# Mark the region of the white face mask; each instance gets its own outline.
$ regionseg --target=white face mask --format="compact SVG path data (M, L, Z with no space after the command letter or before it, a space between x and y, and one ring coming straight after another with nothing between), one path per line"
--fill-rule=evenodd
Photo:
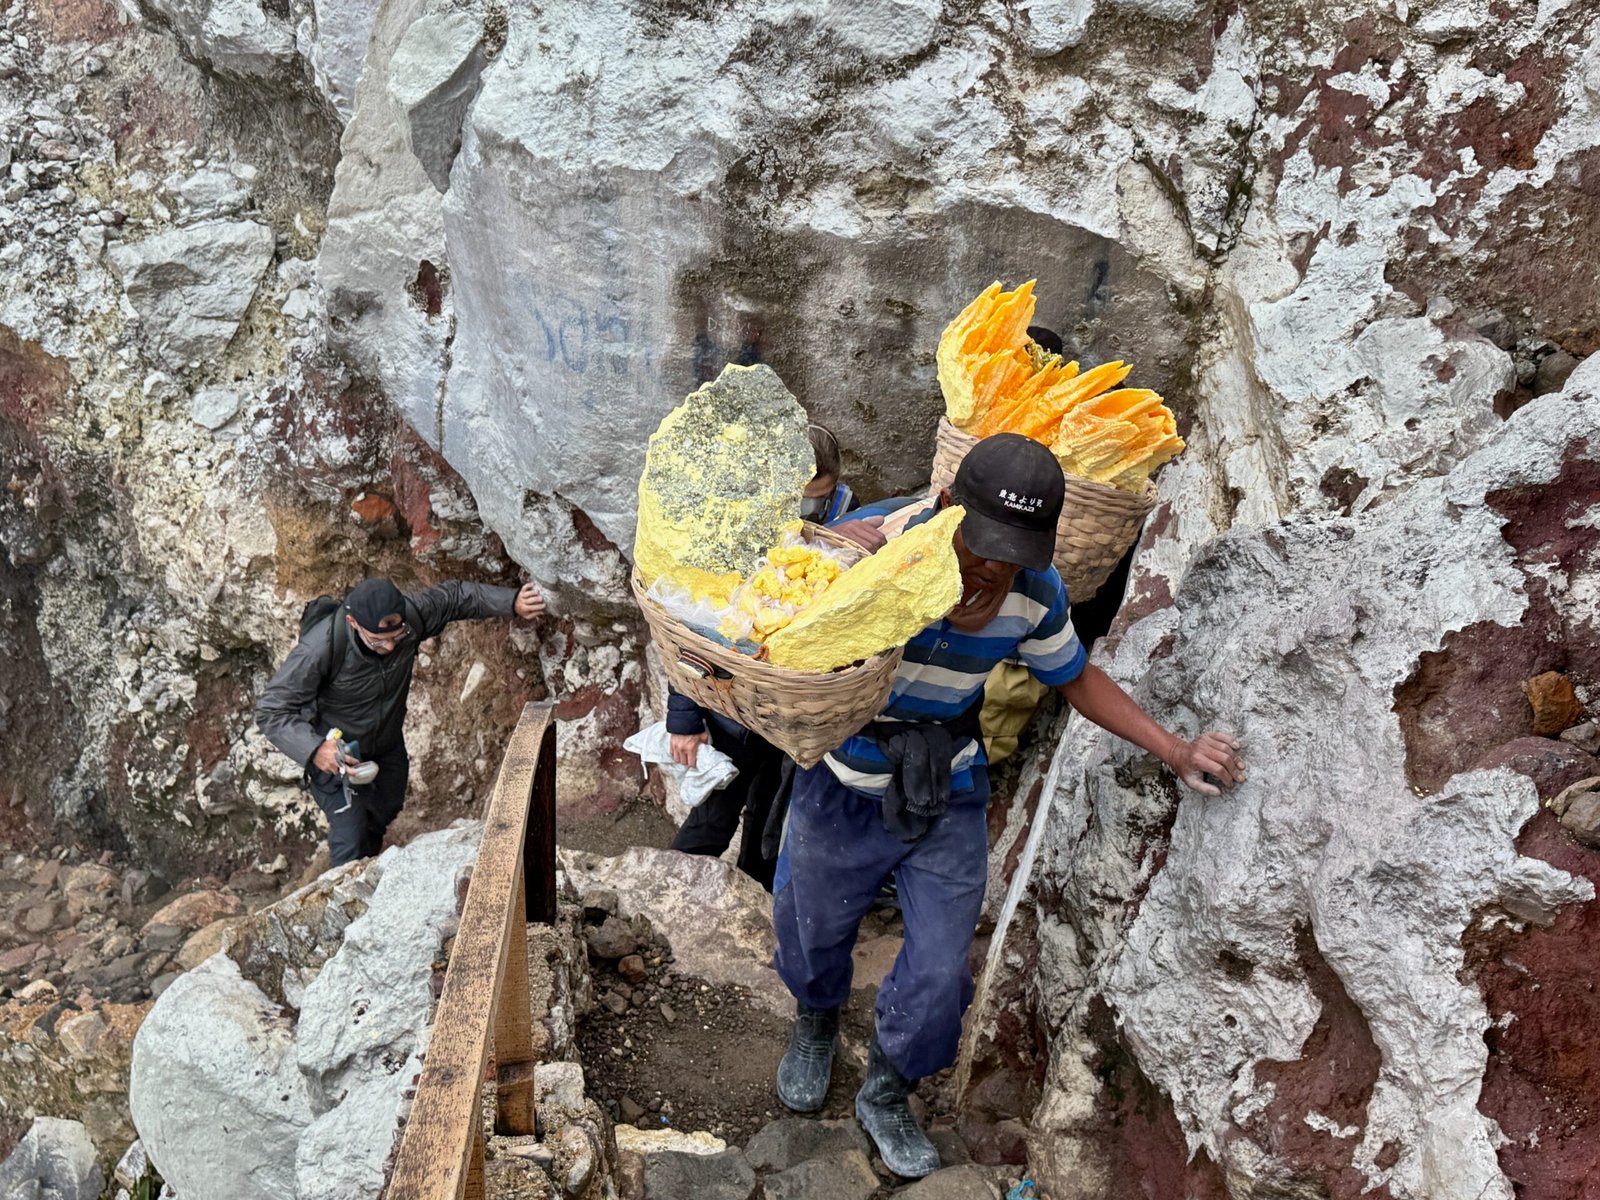
M803 498L801 504L801 515L803 519L819 522L825 518L831 503L832 495L813 498Z

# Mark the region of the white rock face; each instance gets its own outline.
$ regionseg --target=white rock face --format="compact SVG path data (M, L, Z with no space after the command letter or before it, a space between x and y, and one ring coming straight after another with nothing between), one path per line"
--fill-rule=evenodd
M231 341L273 252L273 233L268 226L248 221L207 221L111 248L108 255L121 277L126 295L145 323L161 358L173 367L220 354Z
M378 859L379 880L366 912L347 927L340 949L305 990L296 1035L299 1066L310 1082L314 1102L319 1111L337 1104L345 1091L375 1075L393 1077L418 1043L431 1001L429 982L442 942L455 930L458 881L475 860L482 826L472 823L423 835L404 847L391 848Z
M387 395L437 447L439 440L439 402L454 319L452 291L439 280L436 310L421 283L428 273L447 269L440 195L410 148L405 115L388 91L388 65L409 28L424 10L424 0L394 0L382 6L374 25L356 107L347 125L319 263L319 279L330 300L329 341L364 373L381 382Z
M389 93L405 114L408 146L440 193L448 191L450 170L459 150L466 111L476 93L486 60L482 19L473 14L459 10L428 13L411 25L389 65Z
M1188 735L1229 720L1247 749L1249 781L1218 800L1189 795L1179 803L1164 864L1145 858L1141 839L1170 797L1136 751L1078 720L1069 727L1024 870L1065 900L1070 919L1039 913L1040 973L1053 1019L1077 1020L1094 994L1111 1004L1142 1069L1171 1097L1191 1149L1203 1147L1245 1196L1283 1176L1269 1153L1251 1139L1249 1120L1275 1097L1253 1081L1259 1063L1297 1060L1323 1008L1308 982L1296 931L1304 929L1364 1019L1383 1058L1362 1126L1349 1131L1352 1165L1399 1200L1509 1200L1513 1191L1496 1162L1497 1127L1477 1109L1489 1015L1476 985L1462 981L1464 931L1485 910L1545 923L1563 906L1593 899L1590 883L1515 852L1514 837L1539 806L1532 783L1506 769L1458 774L1431 796L1409 785L1394 691L1448 632L1481 622L1516 625L1527 602L1489 492L1547 482L1600 422L1600 399L1576 376L1565 394L1534 401L1447 476L1415 482L1387 503L1354 518L1301 518L1216 539L1189 568L1171 606L1130 627L1108 666L1161 722ZM1037 1121L1045 1179L1065 1178L1084 1149L1082 1053L1069 1033L1060 1040ZM1136 896L1147 886L1131 925L1115 896ZM1377 1164L1385 1145L1398 1161Z
M198 967L181 977L158 999L135 1041L130 1097L134 1118L152 1162L182 1195L343 1200L377 1194L406 1106L401 1094L422 1066L433 964L455 927L458 885L475 857L482 826L466 822L391 849L364 868L342 868L287 900ZM274 1000L240 970L234 954L284 1002ZM366 910L345 925L348 909L362 904Z
M931 344L959 301L994 278L1038 276L1049 303L1039 316L1109 350L1136 309L1172 312L1173 295L1107 239L1118 229L1115 177L1128 137L1053 101L1087 93L1050 79L1029 80L1026 131L1046 167L1015 171L992 153L1012 119L982 81L1001 50L986 29L944 26L935 4L889 2L860 5L734 5L700 21L622 3L511 13L505 43L484 67L440 210L422 191L424 175L408 152L403 57L401 6L388 5L379 22L333 198L322 259L339 346L371 368L414 421L467 475L486 520L547 589L589 608L618 593L618 559L573 526L584 524L627 551L643 444L662 414L727 361L766 360L859 454L848 465L900 490L917 486L934 417ZM1180 319L1138 324L1151 377L1161 387L1188 355ZM419 313L415 283L422 260L447 273L438 314ZM823 73L860 72L864 81L840 91ZM1092 125L1101 149L1088 162L1081 135Z
M240 76L261 76L271 73L293 59L295 49L293 32L285 22L265 10L259 0L151 0L151 7L169 22L191 53L221 71Z
M1445 471L1482 441L1494 422L1489 401L1515 382L1510 357L1422 298L1415 238L1454 190L1484 192L1454 234L1427 233L1438 244L1485 235L1518 185L1544 169L1500 167L1492 180L1421 170L1425 146L1483 95L1510 105L1516 86L1470 85L1451 55L1421 46L1407 67L1425 81L1383 125L1380 161L1357 171L1313 135L1326 95L1386 103L1403 72L1344 71L1292 102L1279 82L1327 65L1262 5L1210 26L1190 0L1029 1L1004 29L951 21L924 3L727 5L704 17L617 2L514 13L466 111L439 223L405 147L413 141L437 186L458 100L435 107L426 138L408 132L411 91L438 94L403 46L407 19L433 28L417 2L385 8L332 202L323 268L346 299L335 335L467 475L487 521L542 582L588 606L619 582L567 528L581 514L626 554L642 442L665 410L726 361L767 360L858 456L845 463L869 489L909 490L921 483L934 414L930 348L947 317L989 279L1039 277L1040 321L1063 329L1084 360L1129 356L1149 386L1194 383L1196 454L1213 457L1208 484L1243 520L1267 520L1348 490L1364 506L1406 476ZM1571 114L1548 132L1551 154L1578 154L1600 137L1592 100L1569 88ZM1161 23L1175 53L1199 56L1196 73L1151 71L1149 49L1126 44L1127 24ZM442 281L432 317L416 312L418 265L426 259ZM450 73L474 37L462 9L458 35L433 68ZM1522 47L1561 19L1544 10L1510 41ZM1361 15L1354 6L1322 15L1330 31Z
M221 953L175 981L152 1008L135 1039L129 1094L130 1106L143 1143L163 1178L180 1194L237 1196L244 1200L274 1200L295 1193L294 1155L296 1144L313 1117L305 1084L296 1064L293 1026L287 1014L240 974L238 965Z
M315 0L312 14L303 20L297 34L297 46L310 63L319 89L327 96L342 122L347 124L353 112L357 87L375 20L381 5L380 0Z
M86 1128L80 1122L50 1117L37 1117L12 1154L0 1166L0 1195L10 1200L99 1200L105 1179Z

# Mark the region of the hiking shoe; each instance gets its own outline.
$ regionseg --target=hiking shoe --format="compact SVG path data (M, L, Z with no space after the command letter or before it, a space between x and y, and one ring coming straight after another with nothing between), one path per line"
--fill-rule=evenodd
M776 1078L777 1095L784 1105L795 1112L814 1112L821 1108L829 1086L837 1036L839 1009L813 1009L797 1003L797 1014L788 1048L779 1065Z
M867 1077L856 1097L856 1114L890 1171L903 1178L922 1178L940 1167L938 1151L924 1133L909 1109L908 1099L913 1083L900 1075L886 1057L874 1033L870 1049Z

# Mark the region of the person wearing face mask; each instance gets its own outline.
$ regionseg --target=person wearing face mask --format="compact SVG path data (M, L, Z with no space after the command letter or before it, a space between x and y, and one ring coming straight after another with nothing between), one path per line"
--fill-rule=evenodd
M404 594L390 580L374 578L361 581L341 603L323 596L306 607L298 642L260 696L255 713L258 728L272 744L302 767L313 798L328 818L331 866L379 853L386 830L403 806L409 773L409 759L402 732L418 645L457 620L515 616L529 621L545 611L545 600L532 582L515 589L457 580ZM361 751L359 761L347 755L352 743ZM340 729L344 753L329 732Z
M709 743L731 758L739 774L725 787L713 792L689 813L670 847L685 853L720 857L728 848L744 820L736 866L771 891L793 764L783 752L741 725L701 706L670 687L666 721L673 760L688 768L695 767L700 746ZM800 514L807 521L833 523L858 506L851 488L840 480L841 454L836 438L825 426L808 424L816 472L805 489ZM835 530L872 553L885 542L877 519L836 524Z
M829 525L860 506L851 488L840 479L842 457L837 440L831 431L819 424L811 423L806 427L814 455L815 475L805 489L801 507L802 519Z
M797 1001L797 1020L776 1077L778 1097L793 1111L820 1109L829 1085L840 1008L849 995L855 934L884 877L895 876L904 917L904 947L878 992L867 1077L856 1097L856 1112L891 1171L917 1178L939 1168L938 1154L908 1109L908 1095L918 1079L950 1066L957 1054L962 1016L974 993L968 961L986 882L988 780L978 720L985 680L994 665L1014 655L1090 720L1160 757L1191 789L1215 795L1205 772L1227 787L1244 777L1236 740L1208 732L1190 743L1161 728L1108 676L1088 663L1070 622L1067 592L1051 560L1065 484L1050 450L1018 434L984 438L968 453L950 487L933 496L868 505L858 515L884 515L886 534L921 523L952 503L967 510L954 539L963 582L961 597L949 614L909 641L886 705L876 719L813 767L795 772L787 836L778 865L774 914L777 971Z

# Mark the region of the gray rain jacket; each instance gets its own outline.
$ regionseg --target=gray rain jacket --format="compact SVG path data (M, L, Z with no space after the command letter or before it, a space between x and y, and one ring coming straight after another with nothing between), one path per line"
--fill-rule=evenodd
M345 621L344 607L316 625L301 638L263 692L255 711L257 726L269 741L300 765L306 766L331 727L339 727L347 739L358 739L362 758L370 758L402 745L402 730L413 669L420 642L439 633L453 620L511 616L517 589L460 581L453 581L406 594L408 616L421 626L386 656L369 651L353 630L345 641L342 662L333 663L332 622Z

